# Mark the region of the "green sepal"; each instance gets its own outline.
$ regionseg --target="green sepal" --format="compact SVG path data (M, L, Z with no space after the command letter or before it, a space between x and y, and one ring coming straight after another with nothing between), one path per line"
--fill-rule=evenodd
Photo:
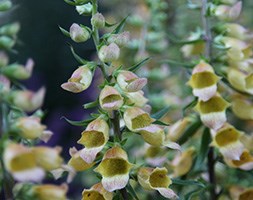
M167 114L170 109L170 107L168 106L155 113L151 115L152 118L157 119L157 120L161 118L166 114Z
M87 103L82 106L86 109L92 108L96 107L99 103L99 101L97 100L89 103Z
M74 57L80 64L84 65L88 63L89 61L86 60L82 58L77 54L76 53L73 47L70 45L70 48L72 53Z
M164 126L170 126L170 124L168 124L159 120L154 121L152 124L154 124Z
M72 125L77 126L87 126L90 122L94 120L96 118L91 118L86 120L76 121L67 119L67 118L63 116L60 118L65 120Z
M111 34L117 34L121 32L125 25L126 21L129 16L129 15L125 17L118 25L112 32Z
M83 5L91 1L89 0L81 0L75 1L67 0L63 0L68 4L74 6L78 6Z
M63 34L64 35L68 37L70 37L70 33L66 30L60 26L58 26L60 30Z

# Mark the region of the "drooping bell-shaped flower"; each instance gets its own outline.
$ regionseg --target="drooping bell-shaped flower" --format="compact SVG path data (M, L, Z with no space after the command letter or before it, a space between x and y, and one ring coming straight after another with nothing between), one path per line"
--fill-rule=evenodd
M26 112L31 112L41 107L44 99L45 93L45 88L43 87L36 92L35 92L28 90L13 91L11 95L11 98L14 105L23 110Z
M217 130L222 127L227 120L226 115L226 110L229 106L230 104L219 95L217 94L207 101L206 102L199 100L195 108L199 112L201 120L204 124L206 126L212 129Z
M153 168L144 167L140 168L137 175L138 179L138 181L143 188L147 190L156 190L163 196L170 199L175 199L178 197L177 196L174 192L174 191L168 188L171 184L172 182L168 175L168 172L166 168Z
M105 25L105 20L104 16L100 13L96 13L96 14L92 16L91 21L92 26L96 27L97 28L103 28Z
M221 5L217 6L217 7L214 12L215 16L217 16L218 19L225 21L232 21L236 20L239 16L241 12L242 7L242 3L243 2L239 1L238 2L233 5L234 6L225 5Z
M59 155L62 150L62 148L61 147L57 147L53 148L44 146L36 146L32 148L33 153L35 154L36 164L40 167L47 171L50 171L61 167L63 160L60 155Z
M113 193L106 190L101 183L98 183L94 185L89 189L84 189L82 193L82 200L112 200L113 198Z
M67 200L67 199L66 195L68 190L68 186L65 184L63 184L59 186L51 184L45 184L41 185L36 185L32 187L33 194L36 196L36 199L41 200Z
M147 83L147 79L145 78L140 78L135 74L132 72L124 70L121 70L118 75L117 78L117 82L121 89L126 92L136 92L142 89Z
M193 90L193 95L199 98L199 100L203 101L207 101L216 94L217 90L217 82L218 82L220 78L215 74L213 68L207 63L202 60L199 64L195 66L193 70L192 75L188 83L192 88Z
M244 150L244 146L240 140L242 133L229 124L225 124L224 126L217 131L216 132L212 132L213 138L213 140L212 145L218 148L220 152L224 157L225 158L235 160L240 160L240 157Z
M110 86L105 86L100 93L99 97L99 101L101 108L107 111L109 111L118 110L123 104L123 98L120 94L114 87Z
M87 65L82 65L84 66L77 67L79 68L75 70L71 76L71 78L67 80L69 81L67 82L62 84L61 87L65 90L75 93L79 93L87 89L90 85L92 81L93 75L91 71Z
M229 166L234 168L238 168L242 170L252 170L253 168L253 157L248 150L245 149L241 155L240 154L240 158L239 160L235 160L225 159L225 161Z
M5 166L6 170L13 176L15 180L22 182L32 181L33 182L39 182L44 178L45 174L44 170L40 167L37 166L36 159L34 152L31 149L20 144L19 144L12 143L8 144L4 151L3 155L3 159Z
M117 34L111 34L109 38L108 37L108 42L110 43L114 43L118 45L119 47L123 47L127 46L130 39L130 33L125 31L124 32Z
M103 149L109 138L109 127L107 123L104 119L100 118L98 118L93 121L89 123L86 129L82 132L82 136L78 143L83 145L86 147L85 148L81 150L80 155L84 161L88 163L92 163L95 159L97 154Z
M14 125L15 128L17 129L20 136L27 139L34 139L39 138L45 142L46 142L49 140L53 133L51 131L47 130L46 131L46 126L41 124L40 119L40 118L33 116L29 117L22 117L17 119Z
M111 62L115 61L119 58L120 54L120 49L117 44L113 43L112 43L107 46L105 45L101 47L98 53L99 59L103 62Z
M145 159L147 163L148 164L155 167L162 166L163 166L166 161L168 161L168 159L166 155L167 151L165 147L159 146L152 146L147 144L146 143L144 147L145 151Z
M73 23L70 28L70 29L69 33L72 40L78 43L87 41L90 37L90 33L89 32L86 28L82 27L75 23Z
M102 184L105 189L110 192L124 188L127 184L129 179L129 174L131 167L132 169L132 164L128 162L128 158L127 154L124 150L119 147L113 147L106 152L101 162L98 166L94 171L100 173L102 176Z
M137 92L125 92L126 97L129 97L126 100L126 104L131 105L142 108L145 106L148 101L148 99L144 96L144 92L141 90Z

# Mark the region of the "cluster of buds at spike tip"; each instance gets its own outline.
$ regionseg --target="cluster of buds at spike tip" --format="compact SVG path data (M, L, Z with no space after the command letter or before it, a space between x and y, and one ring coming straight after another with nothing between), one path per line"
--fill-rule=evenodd
M238 2L237 2L233 5L224 5L222 4L217 6L214 10L214 15L219 19L223 21L232 21L236 20L239 16L241 12L242 6L242 2L240 1Z
M199 100L207 102L205 101L207 101L215 95L217 91L217 82L218 82L220 78L215 74L213 68L207 63L202 60L201 60L199 64L195 66L192 72L192 75L188 83L192 88L193 90L193 95L199 98Z
M29 117L24 117L18 118L15 122L13 126L14 129L16 129L21 137L27 139L35 139L40 138L42 141L47 142L51 137L53 133L51 131L47 130L46 131L46 126L41 124L40 119L40 118L33 116Z
M32 112L36 110L41 107L44 99L45 93L45 88L43 87L36 92L35 92L28 90L18 91L20 90L13 91L11 92L10 97L14 105L23 110L26 112Z
M226 110L230 105L227 101L222 98L219 94L217 94L207 101L203 101L199 100L195 108L200 115L201 120L204 124L206 126L210 128L210 129L217 130L221 128L227 120L226 114Z
M176 199L178 198L174 191L168 188L171 184L172 182L168 175L168 172L166 168L153 168L143 167L141 168L140 168L137 175L138 179L138 181L142 187L146 190L157 190L160 194L166 198L172 199Z
M68 190L68 186L65 184L63 184L59 186L51 184L45 184L43 185L36 185L32 187L32 191L37 200L43 200L67 200L67 199L66 195Z
M101 183L98 183L94 185L89 189L84 189L82 193L82 200L92 200L99 199L108 200L112 200L113 198L113 194L112 192L108 192L103 186Z
M76 42L79 43L87 41L90 37L90 33L88 29L84 27L79 26L79 25L75 23L71 25L69 32L71 39Z
M92 81L93 76L92 72L87 64L82 66L78 67L72 74L70 79L68 79L68 82L62 84L61 87L65 90L75 93L79 93L87 89L90 85Z
M102 109L108 111L118 110L123 104L123 98L119 92L118 91L118 90L111 86L106 85L102 90L100 93L99 98L99 102Z
M100 173L102 176L102 180L101 182L103 186L106 190L110 192L124 188L127 184L129 179L129 173L133 165L129 163L127 153L121 148L116 146L106 151L101 162L98 166L98 167L94 169L94 171Z
M98 118L93 121L89 123L85 131L82 132L82 136L78 142L78 143L83 145L86 147L85 148L81 150L81 155L80 155L84 161L88 163L92 163L95 159L97 154L103 149L109 139L109 127L107 123L104 119L100 118Z

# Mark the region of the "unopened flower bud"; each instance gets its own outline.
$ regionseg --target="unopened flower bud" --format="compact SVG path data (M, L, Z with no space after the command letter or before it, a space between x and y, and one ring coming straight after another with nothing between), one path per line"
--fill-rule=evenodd
M3 93L4 94L9 92L10 90L11 83L9 79L6 77L2 75L0 75L0 89L1 93Z
M123 91L124 90L126 92L136 92L142 89L147 83L147 79L145 78L140 78L135 74L132 72L123 70L121 71L120 71L117 77L117 82Z
M15 40L7 36L0 36L0 48L6 49L8 50L12 48L15 44Z
M102 176L102 184L105 189L110 192L124 188L127 184L129 179L129 173L132 167L132 164L128 162L128 158L127 154L124 150L119 147L113 147L106 152L101 162L98 166L98 167L94 169L94 171L100 173Z
M66 196L68 188L66 184L64 184L60 186L49 184L45 184L43 185L37 185L33 186L33 192L38 200L67 200L67 198Z
M119 92L113 87L111 86L105 86L102 90L99 96L99 101L101 108L108 111L117 110L123 105L123 99Z
M6 66L8 64L9 60L8 55L3 51L1 51L0 54L0 68Z
M96 13L96 14L92 16L91 21L92 26L96 27L97 28L103 28L105 25L105 20L104 16L100 13Z
M62 84L61 87L65 90L75 93L79 93L87 89L90 85L92 81L93 75L91 71L87 65L83 65L74 71L71 77L68 81L68 82Z
M9 65L4 68L3 69L3 74L8 77L20 80L25 80L31 77L32 71L33 71L34 63L32 59L28 59L26 64L25 66L18 64L13 64Z
M78 25L78 24L75 23L71 25L69 33L70 33L70 36L72 40L78 43L87 41L90 37L90 35L89 31L85 28Z
M2 0L0 3L0 11L5 11L9 10L12 6L12 2L9 0Z
M238 2L232 6L225 5L221 5L217 6L216 10L215 11L215 16L216 16L221 20L228 21L232 21L236 20L239 16L241 12L242 6L242 2L240 1Z
M81 15L90 15L92 13L92 9L93 7L91 3L88 3L83 5L77 6L76 7L77 12Z
M17 32L18 33L20 29L20 24L16 22L14 23L8 24L1 27L0 29L0 33L1 35L5 35L12 36L10 37L16 36Z
M105 45L101 47L98 53L99 59L103 62L111 62L115 61L119 58L120 54L120 50L117 44L113 43L111 43L111 44L107 46Z
M101 183L98 183L94 185L89 189L84 189L82 193L82 200L92 200L99 199L108 200L112 200L113 198L113 194L112 192L108 192L103 186Z
M13 104L19 108L23 109L26 112L31 112L41 107L44 99L45 93L45 89L43 86L42 88L37 91L38 92L33 92L29 90L19 91L13 91L11 96L12 98Z
M120 47L124 47L128 45L130 38L130 33L125 31L126 32L123 32L118 34L114 34L110 35L109 39L108 37L108 42L110 43L114 43L118 45Z

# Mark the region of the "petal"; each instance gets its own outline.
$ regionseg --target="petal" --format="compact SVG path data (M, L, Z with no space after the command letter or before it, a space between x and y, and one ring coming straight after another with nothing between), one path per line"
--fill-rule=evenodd
M79 83L75 82L65 82L67 83L63 83L61 86L63 89L74 93L79 93L83 91L84 89L83 85Z
M127 184L129 179L129 175L128 174L124 174L122 175L118 175L111 177L103 177L102 180L102 184L105 189L110 192L124 188Z
M217 91L217 86L216 84L208 87L207 87L199 89L198 88L194 88L193 91L193 95L199 98L199 100L204 101L204 102L207 101L215 95Z
M45 130L45 132L44 130L39 138L46 143L48 142L53 134L53 132L49 130Z
M205 125L206 126L214 130L217 130L222 127L227 120L226 115L226 113L224 112L215 112L207 114L202 114L200 117L202 121Z
M178 199L179 198L174 192L174 191L168 188L156 188L157 191L163 196L170 199Z
M80 151L80 156L83 160L89 164L93 162L96 158L96 155L104 148L104 144L103 146L92 148L85 148Z
M36 168L20 171L12 173L15 180L22 182L26 182L30 181L35 182L41 182L45 175L45 173L43 169L41 168L37 168L36 166Z
M177 143L176 142L166 141L165 141L163 145L171 149L177 150L181 152L182 150L181 146Z
M228 159L236 160L240 160L240 157L244 150L244 147L242 143L238 141L239 142L235 142L224 147L219 148L220 151L223 156Z

